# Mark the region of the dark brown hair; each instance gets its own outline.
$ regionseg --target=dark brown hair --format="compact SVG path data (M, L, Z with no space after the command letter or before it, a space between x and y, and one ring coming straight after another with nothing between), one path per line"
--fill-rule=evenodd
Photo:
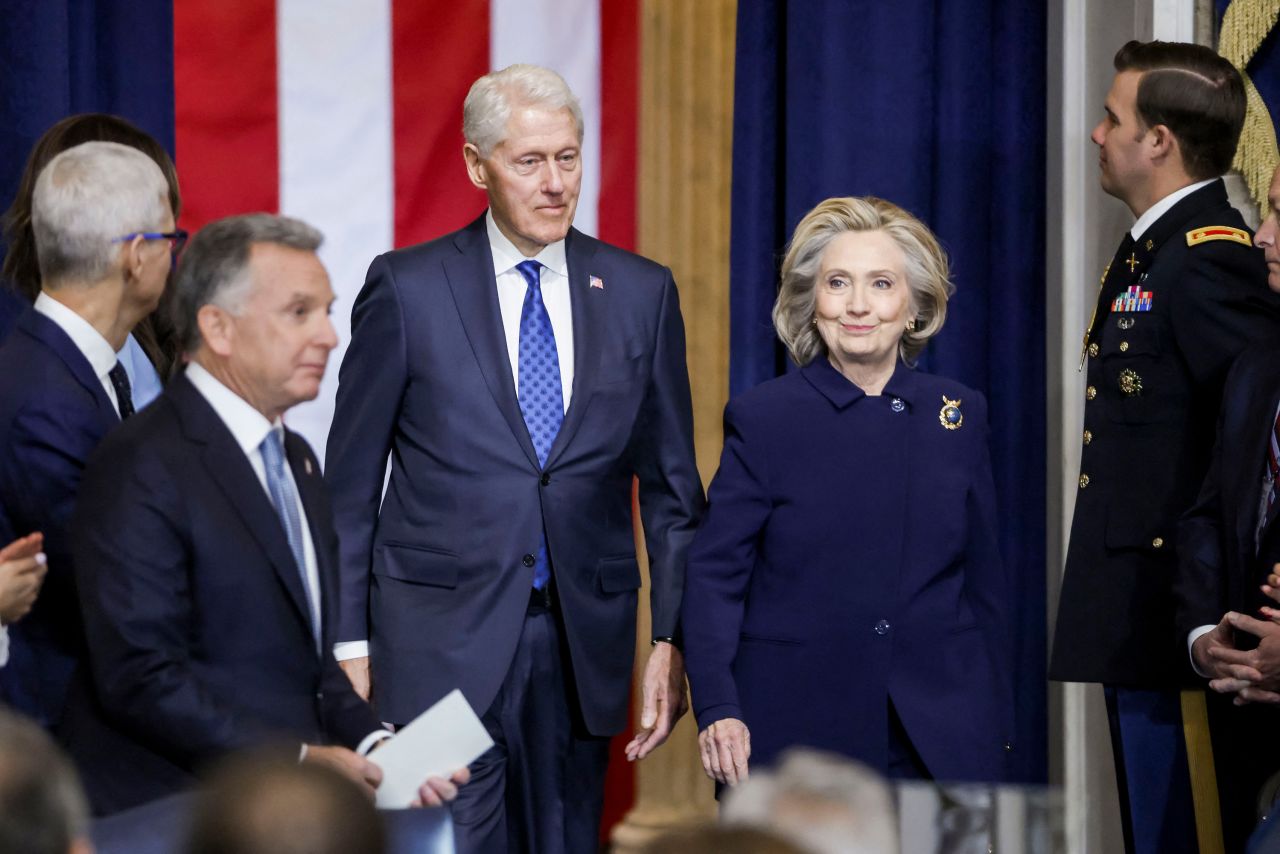
M1230 169L1244 122L1246 99L1243 79L1231 63L1206 46L1163 41L1141 42L1134 40L1121 47L1114 58L1116 72L1131 71L1143 72L1137 95L1136 111L1147 127L1166 125L1178 142L1186 172L1196 181L1219 177Z
M29 302L33 302L41 290L35 238L32 227L32 201L36 180L44 166L61 152L86 142L98 141L119 143L137 149L150 157L160 168L169 186L169 200L176 221L181 209L181 197L174 163L160 143L144 131L121 117L100 113L85 113L67 117L54 124L37 140L28 158L12 203L3 216L3 231L7 249L0 272L6 286L13 288ZM138 324L133 333L162 379L167 379L175 363L176 351L166 309L162 306Z

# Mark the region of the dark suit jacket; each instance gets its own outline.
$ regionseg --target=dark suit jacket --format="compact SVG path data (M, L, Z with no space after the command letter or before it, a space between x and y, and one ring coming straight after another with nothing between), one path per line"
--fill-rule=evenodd
M1081 473L1061 594L1050 671L1051 679L1173 689L1189 680L1186 652L1176 641L1173 581L1178 565L1176 543L1178 519L1192 504L1207 469L1225 375L1237 355L1251 343L1280 336L1280 298L1268 290L1261 250L1223 239L1188 246L1189 231L1215 225L1244 229L1242 218L1229 206L1221 180L1186 196L1149 228L1131 252L1118 252L1102 287L1089 352ZM1134 285L1152 294L1150 311L1111 311L1113 299Z
M83 655L83 638L72 570L68 526L86 461L98 443L121 420L86 358L54 322L31 309L21 314L8 338L0 346L0 495L8 525L14 535L43 531L49 571L33 611L10 630L22 651L5 671L6 692L18 707L50 726L60 721L71 676Z
M66 737L98 813L111 812L167 795L187 785L201 765L233 749L268 741L336 743L352 747L380 726L369 707L357 697L330 652L335 629L337 541L318 463L302 438L286 431L286 451L309 522L321 576L324 654L317 655L307 617L302 583L277 514L245 455L219 417L184 375L174 380L161 397L105 441L87 469L73 527L76 565L97 703L74 703L67 712Z
M685 555L704 502L694 456L683 328L674 282L668 269L572 230L566 238L576 363L572 400L545 467L541 470L520 411L504 338L484 216L459 233L375 258L353 310L351 344L344 359L326 462L342 544L343 610L339 640L371 639L375 705L386 720L406 722L455 687L482 713L491 704L509 668L530 596L533 558L545 528L582 714L591 733L608 735L626 727L640 577L632 525L632 482L636 475L649 558L654 636L677 636ZM388 453L393 461L385 501L381 493Z
M1258 589L1280 556L1280 527L1273 518L1256 547L1255 536L1267 449L1280 397L1280 348L1272 344L1249 349L1238 359L1227 378L1218 423L1218 433L1207 474L1195 505L1185 514L1179 527L1178 553L1180 558L1175 587L1180 648L1185 656L1188 633L1199 626L1217 624L1230 609L1256 616L1259 605L1271 604ZM1251 636L1241 634L1246 644Z
M783 748L799 744L843 753L886 771L888 760L890 699L932 775L941 780L1002 780L1008 772L1013 702L1010 582L998 552L985 399L956 382L898 367L880 397L868 397L821 357L799 371L765 383L735 398L725 410L725 444L718 473L710 488L708 513L690 552L683 613L688 671L699 729L727 716L744 720L752 735L752 763L770 763ZM945 400L958 402L964 421L950 430L939 419Z

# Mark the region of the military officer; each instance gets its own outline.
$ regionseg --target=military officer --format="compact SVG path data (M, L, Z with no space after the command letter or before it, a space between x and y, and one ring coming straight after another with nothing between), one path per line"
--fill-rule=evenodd
M1276 336L1280 329L1280 300L1266 288L1266 268L1240 215L1229 206L1221 175L1230 168L1246 109L1239 72L1210 49L1190 44L1129 42L1115 56L1116 75L1092 139L1098 145L1101 186L1126 204L1137 218L1103 276L1093 318L1085 337L1081 365L1087 365L1081 470L1050 666L1051 679L1104 684L1128 852L1196 852L1198 806L1203 820L1209 796L1194 804L1183 730L1184 703L1203 712L1203 693L1181 697L1179 689L1192 678L1186 646L1177 640L1172 583L1176 568L1175 540L1178 518L1192 503L1206 471L1225 373L1236 355L1251 342Z

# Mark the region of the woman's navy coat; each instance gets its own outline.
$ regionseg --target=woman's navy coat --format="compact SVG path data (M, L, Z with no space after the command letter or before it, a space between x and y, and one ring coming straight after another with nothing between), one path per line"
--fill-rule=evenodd
M732 716L743 720L751 732L753 766L768 762L789 745L807 745L846 754L884 771L888 762L888 703L891 699L930 773L939 780L1005 780L1013 726L1010 582L999 556L985 399L959 383L898 366L880 396L867 396L821 356L799 371L765 383L735 398L725 410L725 442L720 468L709 490L710 506L690 553L683 608L684 643L698 727ZM958 427L943 426L948 401L963 415Z

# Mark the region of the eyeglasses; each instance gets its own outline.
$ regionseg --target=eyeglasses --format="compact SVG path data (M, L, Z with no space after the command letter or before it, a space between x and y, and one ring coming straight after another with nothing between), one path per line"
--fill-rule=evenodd
M182 251L190 234L184 229L176 229L170 232L133 232L114 239L113 243L127 242L139 238L150 240L158 240L163 239L169 241L171 254L176 257Z

